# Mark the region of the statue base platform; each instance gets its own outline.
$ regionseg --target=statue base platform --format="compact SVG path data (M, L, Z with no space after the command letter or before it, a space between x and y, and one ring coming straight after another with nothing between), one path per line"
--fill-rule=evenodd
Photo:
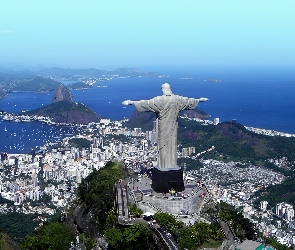
M176 192L180 192L184 191L183 172L183 170L181 169L174 170L162 171L156 168L152 168L152 184L151 186L154 191L158 193L169 193L169 190L175 190Z

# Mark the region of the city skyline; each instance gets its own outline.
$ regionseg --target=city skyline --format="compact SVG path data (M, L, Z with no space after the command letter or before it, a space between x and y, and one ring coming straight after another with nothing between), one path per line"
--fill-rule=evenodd
M137 66L143 68L170 66L265 66L294 67L294 56L295 28L293 24L295 19L292 11L295 4L291 1L279 2L275 1L271 4L266 1L229 1L225 2L215 1L187 1L183 2L159 1L140 2L136 1L88 1L84 2L60 1L41 2L34 0L23 2L15 1L3 2L0 12L0 41L1 53L0 66L23 65L36 65L86 68L90 67L99 68L109 68Z

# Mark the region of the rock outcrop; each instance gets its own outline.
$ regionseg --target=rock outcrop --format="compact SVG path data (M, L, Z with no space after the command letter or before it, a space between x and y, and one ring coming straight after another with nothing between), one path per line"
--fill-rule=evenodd
M80 233L84 233L87 237L89 237L93 239L97 239L98 233L97 229L93 220L93 216L90 211L84 208L80 205L77 205L71 213L70 212L66 220L66 222L70 225L76 225L77 228Z
M67 87L65 85L61 84L55 91L52 99L52 103L55 103L60 101L64 101L73 102L72 94L71 93Z
M64 85L60 85L54 93L52 100L52 104L43 107L38 109L26 112L29 115L36 115L41 116L50 117L52 122L58 123L69 124L87 124L93 122L98 122L102 118L88 107L81 103L74 102L71 93L68 88Z
M27 114L32 115L37 115L41 116L50 117L52 122L58 123L71 124L87 124L93 122L98 122L102 118L98 115L92 110L85 105L80 103L71 102L65 101L59 101L35 110L27 112Z

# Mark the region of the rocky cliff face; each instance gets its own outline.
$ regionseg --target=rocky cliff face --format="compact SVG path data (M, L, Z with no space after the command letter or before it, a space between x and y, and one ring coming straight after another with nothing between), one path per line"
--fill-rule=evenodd
M80 205L77 205L74 209L69 215L67 218L66 222L70 225L76 225L77 228L80 233L85 233L86 236L91 238L93 239L97 239L98 233L97 229L93 220L93 216L90 211L84 208Z
M61 84L55 91L52 99L52 103L55 103L60 101L64 101L73 102L72 94L71 93L67 87L65 85Z

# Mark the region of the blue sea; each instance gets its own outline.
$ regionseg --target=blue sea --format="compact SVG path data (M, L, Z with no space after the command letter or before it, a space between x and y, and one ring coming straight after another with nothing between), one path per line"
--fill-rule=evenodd
M170 83L173 93L193 98L205 97L210 98L208 102L200 103L198 107L211 115L211 120L218 117L221 121L230 121L234 119L243 125L295 134L295 73L294 69L260 68L249 68L245 69L235 68L184 68L165 68L153 70L169 76L165 78L118 78L98 83L98 87L82 90L73 90L72 94L75 101L84 103L101 116L115 120L130 118L135 110L134 106L123 106L121 101L149 99L161 94L161 85L166 82ZM32 149L43 145L45 141L53 141L57 138L71 134L70 128L43 124L38 122L26 123L20 123L0 121L0 152L17 153L27 153ZM21 92L23 93L10 93L7 97L0 99L0 110L12 113L35 109L51 103L53 92L45 93ZM218 79L222 82L207 81L208 79Z

